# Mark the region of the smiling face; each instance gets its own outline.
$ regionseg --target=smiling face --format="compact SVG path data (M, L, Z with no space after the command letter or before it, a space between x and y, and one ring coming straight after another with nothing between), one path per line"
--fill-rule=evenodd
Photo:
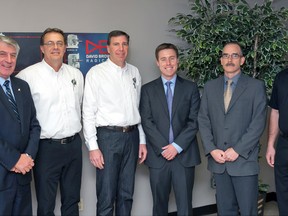
M171 49L164 49L158 52L158 58L156 62L161 72L161 75L167 80L171 80L176 73L177 72L179 60L178 59L175 50Z
M222 56L220 59L225 75L229 78L231 78L240 73L241 69L241 65L243 65L245 61L245 57L243 57L241 50L241 49L238 44L236 44L230 43L232 44L227 44L223 49Z
M49 32L51 33L47 33L44 38L44 44L39 47L44 55L44 60L51 66L57 64L58 64L62 65L63 59L66 49L66 47L63 36L59 33L55 32Z
M15 47L4 42L0 41L0 77L7 79L14 71L16 64L17 56L17 52Z
M111 37L110 45L107 46L108 53L111 55L109 57L111 61L117 65L122 68L125 66L125 62L128 54L129 43L127 37L123 35L119 36L115 36Z

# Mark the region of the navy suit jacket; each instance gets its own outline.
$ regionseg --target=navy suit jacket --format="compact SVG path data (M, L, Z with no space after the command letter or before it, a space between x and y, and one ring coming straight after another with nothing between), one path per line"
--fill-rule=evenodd
M186 167L191 167L200 163L200 155L196 135L198 131L197 115L200 103L199 91L196 84L177 76L174 92L172 107L172 121L174 137L174 142L180 146L183 150L177 157L182 165ZM153 81L144 85L141 90L140 112L142 125L146 136L148 154L145 162L149 167L156 168L161 168L167 160L161 155L163 147L169 144L168 140L169 134L170 118L162 80L161 77Z
M3 90L0 86L0 120L1 118L0 127L0 191L11 187L16 182L22 185L30 183L32 179L31 172L24 175L9 171L16 165L22 153L26 153L35 158L37 152L40 135L40 129L39 123L36 117L36 112L34 104L28 84L24 81L14 77L11 78L12 89L16 100L17 106L21 121L20 125L9 103L8 99Z
M258 160L259 140L265 128L267 104L267 100L264 82L250 77L241 73L228 108L227 113L225 113L224 106L224 77L222 76L214 80L208 81L205 85L198 117L199 128L205 153L208 157L208 168L211 172L218 173L223 173L226 169L230 176L239 176L256 175L259 171ZM223 164L217 163L209 153L216 149L226 150L231 147L240 155L235 162L227 162Z

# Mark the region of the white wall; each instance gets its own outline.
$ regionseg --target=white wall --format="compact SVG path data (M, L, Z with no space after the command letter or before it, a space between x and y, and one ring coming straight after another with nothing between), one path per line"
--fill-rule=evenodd
M130 52L128 61L138 67L145 83L160 76L155 63L154 51L157 45L163 42L171 42L177 44L181 43L174 34L169 32L168 20L178 13L189 13L189 7L188 0L80 0L52 0L48 1L34 0L11 0L1 2L0 25L0 32L42 32L48 27L57 27L62 29L66 32L82 32L95 33L110 32L111 30L118 29L126 31L131 37ZM142 216L151 215L152 207L152 198L149 183L149 174L146 166L142 165L137 168L134 202L132 214ZM83 171L81 197L83 198L84 205L84 209L81 213L82 216L90 216L95 215L96 208L95 181L95 170L89 162L87 149L83 144ZM193 203L194 207L204 206L215 203L214 190L210 188L210 173L206 170L207 162L202 153L202 164L196 167L196 176L194 188L194 198ZM267 166L263 157L261 164L261 175L265 181L271 185L271 191L275 191L274 186L274 182L272 169ZM173 195L171 196L169 210L175 212L176 208ZM287 6L286 0L274 0L277 6ZM55 211L56 215L60 215L59 207L60 203L58 195L57 203ZM34 189L33 187L33 210L36 215L36 205ZM266 137L264 134L263 139L263 144L266 145ZM266 151L266 147L262 147L262 152ZM256 1L250 0L251 4Z

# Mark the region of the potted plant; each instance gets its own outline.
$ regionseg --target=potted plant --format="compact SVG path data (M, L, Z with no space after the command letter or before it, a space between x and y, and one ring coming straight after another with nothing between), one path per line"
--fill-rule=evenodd
M169 22L172 31L181 39L187 42L187 46L180 48L180 69L185 71L187 77L197 82L199 87L203 87L205 82L219 76L222 72L222 68L219 63L220 53L224 43L231 41L236 41L241 45L246 58L246 61L243 67L243 72L255 78L264 80L267 90L267 94L270 95L275 75L284 68L287 63L288 43L287 27L288 13L288 9L282 7L278 10L274 9L272 0L264 0L262 5L255 4L252 8L246 0L187 0L191 5L191 14L186 14L180 13L170 19Z
M201 89L208 80L217 78L223 71L219 63L220 53L224 44L231 41L237 41L241 46L246 59L245 63L242 68L243 72L257 79L262 79L265 83L267 91L267 95L270 96L275 75L286 67L287 63L288 43L288 31L287 27L288 15L288 9L284 8L277 9L273 8L273 0L263 0L261 5L250 6L246 0L188 0L191 9L191 13L187 14L180 13L170 19L169 22L171 29L178 37L186 42L186 46L180 47L179 62L179 67L182 72L184 71L186 76L196 82ZM269 185L265 184L259 179L259 215L263 215L263 209L266 195Z

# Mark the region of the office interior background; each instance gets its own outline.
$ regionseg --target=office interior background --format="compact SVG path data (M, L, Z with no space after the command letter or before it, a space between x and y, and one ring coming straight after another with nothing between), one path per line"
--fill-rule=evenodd
M154 53L155 49L160 43L170 42L182 47L183 42L176 37L174 33L169 31L168 20L178 13L189 13L190 4L188 0L81 0L52 0L48 1L30 0L13 0L9 1L3 1L1 5L0 22L0 32L42 32L48 27L56 27L60 28L65 32L94 33L107 33L113 30L118 29L127 32L130 36L130 47L128 62L138 67L142 77L143 84L148 82L158 77L159 72L155 63L155 57ZM83 141L83 167L81 197L81 208L80 215L85 216L90 216L95 215L96 207L95 170L89 162L89 155L86 147ZM196 167L196 173L193 196L193 207L200 207L215 204L215 190L211 188L211 175L207 168L207 161L202 150L201 142L199 142L201 151L202 163ZM139 165L137 169L136 176L134 199L132 214L142 216L151 215L152 209L152 196L149 181L149 173L148 168L144 165ZM260 176L264 182L270 185L269 192L275 192L273 169L266 164L265 157L267 134L267 128L261 139L262 147L261 153L262 157L260 161L261 167L261 171ZM273 4L276 8L288 6L288 1L284 0L274 0ZM174 197L172 192L169 204L169 212L177 211ZM33 211L36 215L36 199L35 194L34 185L32 182L33 204ZM58 194L55 215L60 215L60 198ZM247 0L252 6L256 3L261 4L262 0Z

